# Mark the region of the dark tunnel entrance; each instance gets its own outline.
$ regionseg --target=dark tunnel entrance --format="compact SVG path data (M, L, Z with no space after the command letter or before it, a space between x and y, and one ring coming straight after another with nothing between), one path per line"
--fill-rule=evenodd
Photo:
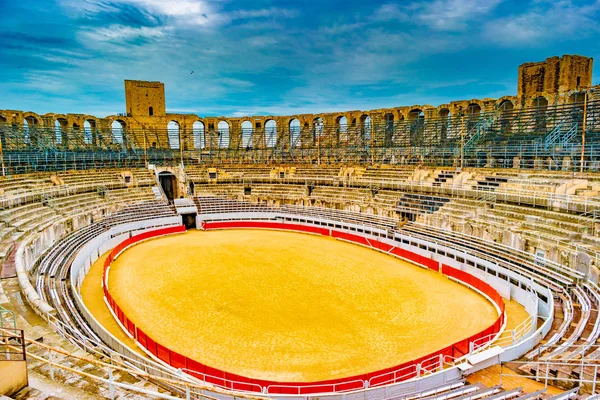
M164 192L170 202L172 202L175 197L176 193L176 179L174 175L170 172L160 172L159 175L159 181Z

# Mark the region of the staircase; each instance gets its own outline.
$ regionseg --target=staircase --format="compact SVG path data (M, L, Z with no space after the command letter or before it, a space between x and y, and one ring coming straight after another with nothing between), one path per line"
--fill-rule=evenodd
M576 136L578 131L579 123L565 123L561 122L544 138L544 148L547 150L553 147L559 146L564 147L570 143L572 143L572 141Z
M482 115L473 127L465 134L464 143L464 149L469 149L473 147L478 141L486 136L488 132L492 127L496 119L498 112L497 110L495 113L491 114Z

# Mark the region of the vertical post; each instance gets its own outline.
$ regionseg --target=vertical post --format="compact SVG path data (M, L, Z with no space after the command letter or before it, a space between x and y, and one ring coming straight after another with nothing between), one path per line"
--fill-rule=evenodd
M460 166L462 172L464 161L464 113L461 117L461 137L460 156Z
M113 383L113 373L112 369L109 369L109 398L112 400L114 400L115 396L115 391Z
M183 156L183 149L182 132L182 128L183 127L179 126L179 133L178 131L179 139L180 157L181 163L182 169L184 165Z
M1 137L0 138L0 156L1 160L2 176L6 176L5 165L5 163L3 151L3 147ZM2 138L5 134L5 132L2 132Z
M317 136L318 129L317 131L317 127L318 125L313 122L313 128L315 132L315 136L317 141L318 160L318 165L322 164L321 163L321 162L320 143L322 134L323 133L321 130Z
M371 125L370 127L371 133L370 131L371 141L371 163L374 163L374 139L375 133L374 124L372 120L370 124Z
M145 167L147 168L148 165L147 160L147 145L146 132L144 129L144 159Z
M584 167L585 147L585 143L587 112L587 106L588 92L586 91L584 95L584 107L583 111L582 132L582 138L581 153L580 168L580 172L583 173Z

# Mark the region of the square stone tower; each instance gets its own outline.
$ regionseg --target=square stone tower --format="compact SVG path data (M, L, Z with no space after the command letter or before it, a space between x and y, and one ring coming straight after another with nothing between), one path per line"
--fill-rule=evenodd
M154 81L125 80L126 114L131 117L166 116L166 108L164 84L160 82Z
M551 57L541 62L531 62L520 65L518 71L518 95L519 102L523 105L531 105L532 100L538 97L543 97L547 100L549 104L560 104L568 101L568 94L591 86L592 82L592 74L593 58L576 55L564 55L561 57Z

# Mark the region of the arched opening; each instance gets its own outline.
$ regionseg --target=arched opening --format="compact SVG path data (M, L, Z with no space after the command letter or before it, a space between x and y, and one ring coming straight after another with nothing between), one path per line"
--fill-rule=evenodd
M547 126L547 119L546 114L548 103L547 99L543 96L539 96L533 100L533 105L536 109L535 114L535 131L545 133Z
M579 128L583 123L584 105L585 97L585 93L581 92L574 92L569 98L569 102L571 105L571 124L578 124Z
M170 121L167 126L167 135L169 147L171 149L180 149L180 126L178 122L174 121Z
M480 115L481 109L481 108L478 104L474 103L470 103L467 108L467 118L468 116L467 125L467 131L469 131L473 129L476 125Z
M509 100L503 100L498 107L498 109L502 112L509 112L513 110L514 108L514 104Z
M418 119L423 113L421 109L415 108L417 109L413 109L408 113L407 117L409 121L414 121Z
M153 108L151 105L149 108L149 116L153 116Z
M30 132L29 123L27 119L24 119L23 126L23 140L25 144L29 144L30 142Z
M384 115L385 127L384 145L387 146L391 146L392 144L393 137L394 133L394 116L392 113L388 113Z
M476 115L480 114L481 110L481 108L479 104L475 103L470 103L468 106L467 110L467 114L470 115Z
M298 146L300 138L301 129L301 125L299 120L296 117L289 122L290 142L290 147L294 147Z
M84 121L84 143L88 144L92 144L94 140L95 122L94 120L88 120Z
M173 173L167 171L159 172L159 181L162 188L167 198L171 201L176 197L177 193L176 194L177 186L177 182L176 178Z
M412 146L421 145L423 140L424 128L424 113L420 108L416 108L411 110L408 114L408 119L411 123L410 124L409 144Z
M205 147L205 127L204 123L200 121L197 121L193 123L192 128L194 147L196 149L204 149Z
M315 140L320 139L324 131L324 122L322 118L318 117L313 120L313 139Z
M267 148L271 148L275 147L276 143L277 127L276 121L271 119L272 120L267 120L265 124L265 134L266 146Z
M252 149L253 145L252 141L253 133L253 125L251 121L245 120L247 121L242 122L241 126L242 132L242 146L247 150L248 150Z
M120 144L124 143L124 133L126 125L125 121L119 120L114 120L111 125L112 141L113 144Z
M65 144L66 146L68 139L67 135L68 133L68 122L66 119L62 118L57 118L55 121L55 139L57 144Z
M370 141L372 137L372 124L370 116L364 115L362 115L360 119L361 125L361 138L366 141L368 140Z
M7 123L7 118L2 115L0 115L0 123L5 124L3 123Z
M451 116L450 110L446 108L442 108L439 112L440 122L441 126L440 133L440 142L443 143L447 140L448 132L451 120L450 116Z
M218 141L219 139L218 147L221 148L227 148L229 147L230 135L230 129L229 124L225 121L220 121L217 126L218 130Z
M336 128L336 130L338 143L345 144L347 144L348 140L348 122L346 117L345 116L341 116L336 119L337 130Z
M505 134L509 134L511 130L511 120L510 115L514 108L514 104L509 100L503 100L498 107L501 113L501 133Z
M576 93L571 94L569 98L569 103L572 104L583 103L585 99L585 93L583 92L574 92Z

